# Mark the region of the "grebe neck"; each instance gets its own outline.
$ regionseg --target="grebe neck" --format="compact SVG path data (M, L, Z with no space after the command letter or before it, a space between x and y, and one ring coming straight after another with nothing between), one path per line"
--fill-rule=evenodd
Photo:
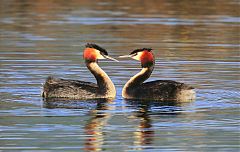
M112 97L113 99L116 95L116 91L115 87L113 83L107 74L101 69L97 63L98 62L93 62L85 61L87 67L94 76L96 78L98 87L99 87L99 92L107 97Z
M136 87L140 85L146 80L149 78L154 68L154 64L151 65L147 67L143 67L141 71L135 75L124 85L123 90L123 91L127 91L128 88L132 88Z

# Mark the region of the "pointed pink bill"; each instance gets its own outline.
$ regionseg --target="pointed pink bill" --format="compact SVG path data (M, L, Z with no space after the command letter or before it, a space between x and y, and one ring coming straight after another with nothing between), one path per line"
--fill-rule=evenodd
M108 59L118 62L119 62L119 61L109 56L105 55L103 56L107 59Z
M131 58L133 56L131 55L121 55L123 56L119 56L119 58Z

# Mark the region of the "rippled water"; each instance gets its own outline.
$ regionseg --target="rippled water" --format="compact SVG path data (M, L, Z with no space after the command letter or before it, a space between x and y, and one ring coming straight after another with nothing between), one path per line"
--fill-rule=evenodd
M232 151L240 151L239 116L239 44L240 36L239 21L239 2L235 0L207 1L178 1L174 0L168 1L87 1L16 1L1 1L0 20L0 127L1 134L0 143L0 150L33 150L113 151ZM136 48L149 47L154 49L156 61L156 66L150 80L167 79L184 82L195 87L197 92L197 100L190 103L145 102L123 100L121 96L121 89L128 79L140 70L139 62L128 60L122 60L118 63L107 61L100 61L100 65L112 79L116 86L118 95L114 101L70 101L44 102L40 96L42 84L48 75L64 78L95 82L94 78L86 68L82 59L82 50L87 42L97 43L107 49L110 55L114 57L128 53Z

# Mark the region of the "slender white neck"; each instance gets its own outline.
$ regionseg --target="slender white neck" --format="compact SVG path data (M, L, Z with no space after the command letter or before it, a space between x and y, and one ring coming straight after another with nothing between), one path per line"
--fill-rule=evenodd
M85 62L87 67L94 76L96 78L100 93L104 94L106 97L110 97L114 98L116 95L116 91L115 87L113 83L107 74L100 68L96 62L89 62L87 61Z
M136 87L140 85L146 80L149 78L154 68L154 65L153 65L149 67L142 68L142 70L131 78L124 86L123 88L123 92L125 91L126 93L127 89L131 88L129 89Z

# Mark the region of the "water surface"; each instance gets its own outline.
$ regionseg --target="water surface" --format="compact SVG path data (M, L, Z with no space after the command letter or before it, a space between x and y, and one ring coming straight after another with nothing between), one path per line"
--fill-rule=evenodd
M16 1L1 1L0 20L0 127L1 134L0 143L0 150L18 151L29 150L42 150L57 151L61 150L86 151L224 151L240 151L239 132L239 49L239 2L234 0L209 1L205 0L201 1L131 1L85 1ZM135 49L145 47L153 48L156 60L156 66L150 80L165 79L179 81L192 85L196 88L197 98L195 102L183 103L126 101L121 98L121 89L128 79L140 70L140 63L130 60L122 60L118 63L110 61L99 61L100 65L109 75L115 84L117 91L117 98L112 101L63 101L46 103L40 96L42 85L48 75L64 78L95 82L94 78L85 66L82 57L83 46L89 42L98 44L107 49L110 55L114 57L126 54Z

